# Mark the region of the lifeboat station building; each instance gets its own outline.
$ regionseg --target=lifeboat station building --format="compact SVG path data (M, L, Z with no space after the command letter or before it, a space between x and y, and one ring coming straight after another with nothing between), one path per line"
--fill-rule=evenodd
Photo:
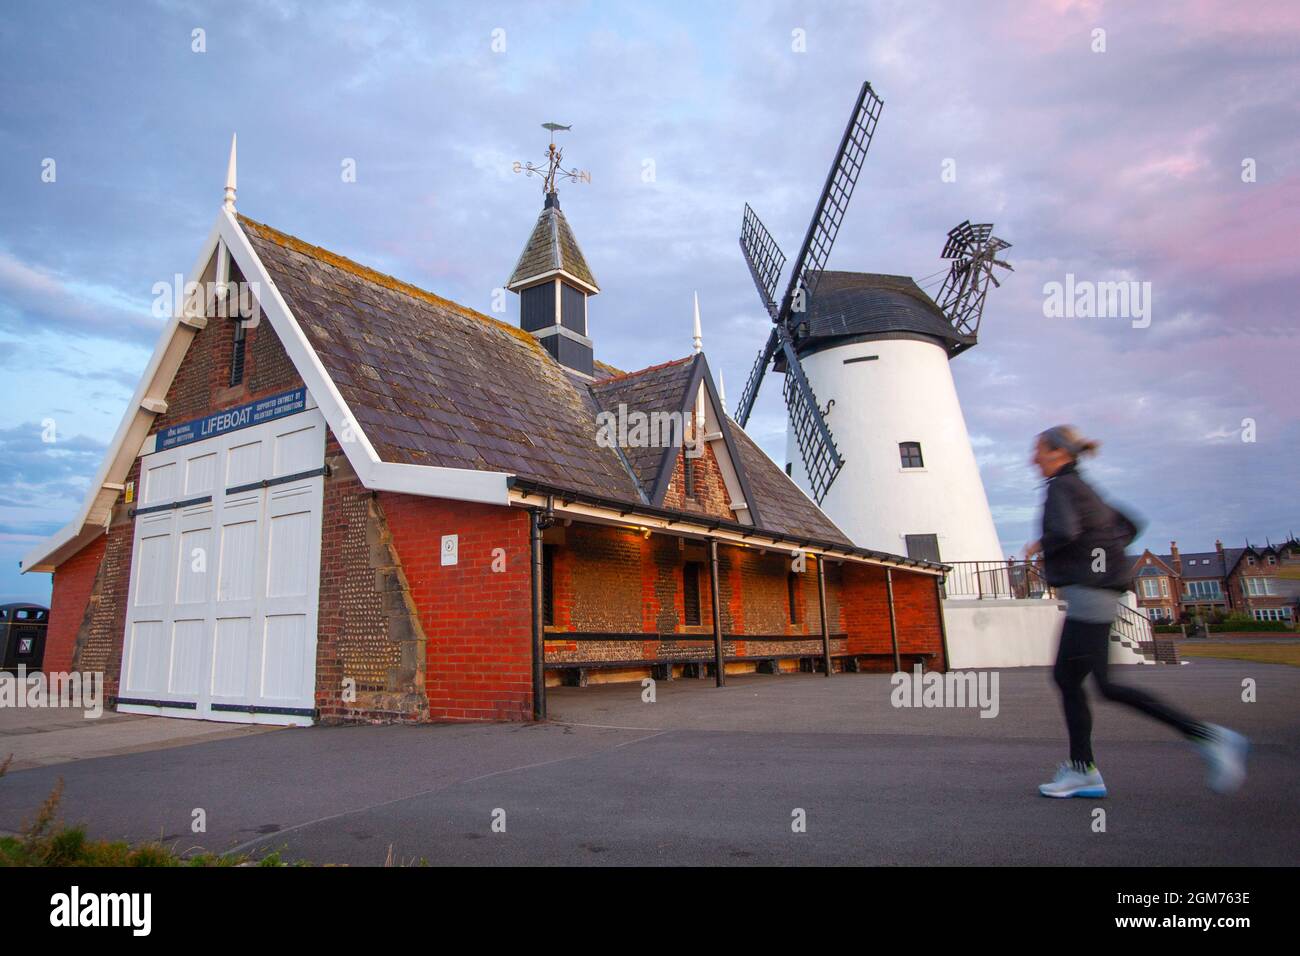
M545 717L547 687L613 680L702 678L710 686L743 672L814 671L847 680L853 671L948 666L940 602L944 566L856 547L725 412L703 350L630 373L595 360L587 303L600 290L552 191L506 287L520 296L519 326L478 313L242 216L234 210L233 158L226 200L194 264L184 300L169 320L78 515L24 559L24 570L54 575L44 669L103 672L108 704L124 712L277 724L349 721L531 720Z

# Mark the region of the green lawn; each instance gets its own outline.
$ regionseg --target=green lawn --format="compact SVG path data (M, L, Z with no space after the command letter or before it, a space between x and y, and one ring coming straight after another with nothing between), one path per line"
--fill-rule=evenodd
M1180 658L1202 657L1241 660L1254 662L1300 666L1300 643L1266 642L1248 642L1243 639L1230 642L1178 642L1177 648Z

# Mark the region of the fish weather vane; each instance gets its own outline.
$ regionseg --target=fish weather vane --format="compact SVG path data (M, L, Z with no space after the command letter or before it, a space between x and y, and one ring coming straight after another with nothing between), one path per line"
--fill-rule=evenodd
M543 178L544 193L548 195L554 193L557 179L561 178L574 182L591 182L591 172L577 169L564 169L561 164L562 160L562 149L555 144L555 132L560 131L568 131L572 127L552 122L540 124L551 133L547 155L547 162L543 167L531 162L522 163L517 160L513 165L513 172L530 175L535 174Z

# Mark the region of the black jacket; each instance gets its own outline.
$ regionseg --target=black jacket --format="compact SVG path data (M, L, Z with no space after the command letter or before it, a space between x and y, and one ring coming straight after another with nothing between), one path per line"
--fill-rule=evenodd
M1104 501L1078 473L1075 464L1069 464L1048 480L1041 535L1045 579L1050 586L1074 584L1125 591L1129 584L1130 564L1124 549L1137 535L1139 529L1133 520Z

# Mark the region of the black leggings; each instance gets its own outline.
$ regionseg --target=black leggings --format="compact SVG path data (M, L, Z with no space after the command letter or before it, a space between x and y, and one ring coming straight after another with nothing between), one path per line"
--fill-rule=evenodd
M1072 762L1092 763L1094 759L1091 744L1092 718L1083 686L1089 673L1094 674L1100 691L1106 699L1125 704L1169 725L1189 737L1204 737L1204 726L1144 691L1131 686L1112 682L1108 671L1110 625L1066 618L1062 634L1053 676L1061 691L1070 742L1070 758Z

